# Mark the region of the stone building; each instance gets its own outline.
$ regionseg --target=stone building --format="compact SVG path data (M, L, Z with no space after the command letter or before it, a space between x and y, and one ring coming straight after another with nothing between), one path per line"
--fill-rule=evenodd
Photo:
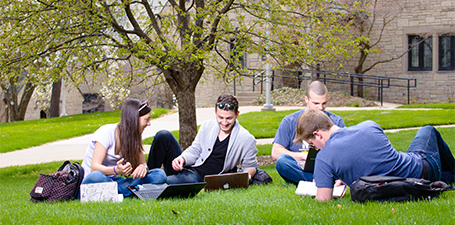
M370 41L374 42L381 36L381 40L376 47L378 54L371 54L364 65L369 66L376 62L395 58L399 58L389 62L379 64L365 74L371 75L415 79L415 87L411 87L408 97L407 87L392 87L384 89L383 97L385 101L407 103L408 99L415 103L455 101L455 1L447 0L381 0ZM380 36L384 15L397 16L385 26L382 34ZM375 88L365 88L363 93L372 98L378 93ZM353 58L345 68L352 73L357 58ZM349 90L348 86L333 85L334 89ZM392 83L402 83L399 85L406 85L405 80L393 80ZM406 52L412 45L417 45L411 50L400 58L398 57Z
M455 1L447 0L380 0L376 12L376 17L370 37L372 43L381 39L375 48L378 53L369 55L363 67L367 67L379 61L386 61L397 58L389 62L378 64L365 74L369 75L391 78L390 81L384 79L384 83L390 82L390 87L383 89L382 93L383 101L403 103L416 103L451 102L455 101ZM198 107L208 101L207 96L215 95L221 91L233 93L233 81L229 85L222 81L212 84L200 83L197 91ZM277 88L284 86L299 88L306 87L310 74L302 74L307 78L299 83L296 78L289 77L297 73L284 74L283 70L276 70L272 87ZM253 87L251 77L236 83L237 93L254 91L259 91L259 86ZM258 68L260 64L264 63L258 55L246 56L246 64L248 68ZM364 86L363 91L364 96L370 99L377 100L379 96L378 87L372 87ZM328 81L327 85L330 91L338 90L350 93L350 84L342 84ZM347 59L347 64L342 72L353 73L357 60L357 56L351 59ZM387 25L383 26L383 19L387 17L389 19L395 16ZM357 96L357 86L353 93ZM331 70L328 68L321 68L321 70ZM379 82L375 80L365 82ZM374 21L370 15L370 21ZM410 51L410 46L414 46Z

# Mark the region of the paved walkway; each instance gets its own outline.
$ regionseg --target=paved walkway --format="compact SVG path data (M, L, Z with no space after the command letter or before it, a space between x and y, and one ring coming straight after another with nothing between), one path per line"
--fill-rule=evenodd
M0 168L15 165L23 165L65 160L82 160L86 149L91 138L91 134L64 140L62 140L27 149L6 153L0 154ZM170 131L179 129L178 118L178 113L177 113L152 120L152 125L146 128L143 134L143 138L154 136L159 130L165 129ZM214 108L197 108L197 125L201 124L205 120L215 119ZM366 108L350 107L341 107L327 108L328 111L347 110L355 110L394 109L397 105L388 103L384 103L383 107L370 107ZM240 106L240 113L244 113L261 110L262 106ZM267 144L272 143L273 139L269 138L270 139L259 139L257 144ZM302 107L283 107L277 106L276 110L280 111L282 110L299 109ZM145 146L145 150L149 150L149 146Z

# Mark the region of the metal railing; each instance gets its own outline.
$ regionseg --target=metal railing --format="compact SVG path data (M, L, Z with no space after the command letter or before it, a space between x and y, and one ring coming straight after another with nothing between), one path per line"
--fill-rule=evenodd
M278 69L278 70L290 72L297 72L298 76L283 75L275 76L275 70L272 71L272 91L273 89L274 77L298 79L297 80L299 88L302 80L320 80L327 84L327 82L343 84L350 84L350 95L354 97L354 86L376 87L378 90L378 100L380 100L382 107L383 103L383 96L384 88L395 87L407 87L407 104L410 104L410 88L415 88L417 84L416 78L402 78L385 76L369 75L365 74L345 73L327 71L303 69ZM264 75L265 71L260 71L259 73L253 74L241 74L241 76L251 77L253 81L253 93L255 90L257 85L260 85L260 92L263 93L263 81L265 81ZM248 69L251 71L256 71L252 69ZM311 76L312 74L316 76Z

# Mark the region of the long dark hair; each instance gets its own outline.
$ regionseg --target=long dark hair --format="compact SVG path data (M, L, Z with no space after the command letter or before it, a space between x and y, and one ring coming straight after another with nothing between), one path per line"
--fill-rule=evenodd
M136 168L139 164L140 154L143 154L144 151L142 143L142 137L139 131L139 110L144 102L138 99L133 98L127 100L123 105L121 111L121 118L119 124L117 125L118 135L118 141L115 142L117 146L115 152L122 157L128 162L132 164L133 168ZM147 103L146 107L150 108Z

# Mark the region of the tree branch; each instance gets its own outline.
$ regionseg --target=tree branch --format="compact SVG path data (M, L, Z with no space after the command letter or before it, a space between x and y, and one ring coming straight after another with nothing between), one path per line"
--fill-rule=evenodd
M167 41L164 37L164 35L161 30L157 22L156 17L149 3L148 4L148 0L142 0L142 4L143 4L150 19L154 30L158 36L164 47L166 51L169 51L168 44L167 46Z
M145 40L147 44L153 41L152 40L148 35L145 34L145 33L141 28L134 16L131 10L130 5L131 4L127 4L124 9L127 16L134 29L134 33L141 38Z

